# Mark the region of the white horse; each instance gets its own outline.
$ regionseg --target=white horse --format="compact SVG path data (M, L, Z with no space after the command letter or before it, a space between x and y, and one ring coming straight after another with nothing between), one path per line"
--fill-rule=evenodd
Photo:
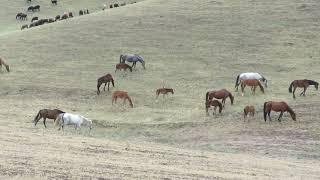
M237 92L238 90L238 86L240 85L240 81L243 79L256 79L260 81L260 82L264 84L265 88L267 88L268 84L267 79L260 74L255 72L245 72L247 73L242 73L238 75L236 80L235 87Z
M60 130L62 126L62 129L64 129L64 125L74 125L76 130L79 129L80 129L81 125L89 126L90 132L92 128L92 122L91 120L86 118L82 116L77 114L66 113L62 113L58 115L56 119L56 123L59 123L60 126L59 129Z

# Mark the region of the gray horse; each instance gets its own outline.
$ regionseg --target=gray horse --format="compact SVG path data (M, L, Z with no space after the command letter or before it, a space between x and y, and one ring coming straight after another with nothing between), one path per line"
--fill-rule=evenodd
M134 63L132 65L132 67L136 67L136 63L139 62L141 63L144 69L146 69L145 66L145 62L142 57L136 54L121 54L120 57L120 63L125 63L125 61Z

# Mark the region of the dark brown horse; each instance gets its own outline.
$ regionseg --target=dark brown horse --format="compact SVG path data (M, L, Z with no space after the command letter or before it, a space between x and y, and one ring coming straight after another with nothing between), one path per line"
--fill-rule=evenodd
M229 91L225 89L220 89L222 90L212 91L208 91L206 94L206 102L208 102L208 100L212 100L214 98L218 99L222 99L223 108L225 106L225 102L227 97L229 97L231 102L231 105L233 105L234 99L234 97Z
M10 73L9 65L5 63L3 59L0 57L0 69L2 69L2 65L4 65L8 73L9 71Z
M46 129L46 118L55 120L60 113L66 113L58 109L51 110L49 109L41 109L36 116L33 121L35 126L37 125L38 121L42 118L43 118L43 122Z
M318 90L318 87L319 83L315 81L306 79L302 79L304 80L296 80L292 81L292 82L289 87L289 92L293 94L293 98L297 98L295 96L295 92L297 87L302 88L304 88L303 92L301 92L300 97L301 95L305 96L305 93L308 87L308 86L313 85L314 85L316 90ZM293 87L293 92L292 90Z
M125 72L128 68L129 69L131 73L132 71L132 67L129 65L125 63L119 63L116 65L116 69L115 72L118 70L122 70L122 68Z
M160 88L156 90L156 96L158 99L159 94L163 94L163 98L164 96L164 95L169 93L169 92L173 94L174 94L174 90L171 88Z
M293 120L296 121L296 115L294 111L290 108L286 102L280 101L282 102L269 101L264 103L264 118L265 122L268 114L269 120L270 122L271 120L270 114L272 112L270 111L281 112L279 116L278 121L281 121L281 119L283 115L284 112L289 112Z
M246 106L244 109L244 119L249 115L251 115L253 117L255 114L255 110L254 106Z
M216 112L216 108L219 107L219 113L221 113L223 108L222 104L217 100L208 100L206 103L206 114L209 115L208 110L211 106L214 106L214 109L213 116Z
M243 79L242 81L241 79L241 84L242 96L244 96L244 89L246 86L250 86L253 88L251 89L253 94L255 94L256 87L259 86L261 91L263 92L261 93L264 93L264 89L259 80L255 79Z
M105 88L108 83L108 92L109 90L110 83L111 81L113 88L114 86L114 80L111 74L110 75L109 73L105 75L99 78L98 77L97 84L97 92L98 96L100 93L100 89L99 91L100 86L104 83L105 84L104 86L104 90L105 92Z
M120 98L124 100L123 103L125 103L126 99L128 100L131 107L132 108L133 108L133 104L132 101L127 92L123 91L114 91L112 95L112 106L115 101L115 103L117 102L117 98Z

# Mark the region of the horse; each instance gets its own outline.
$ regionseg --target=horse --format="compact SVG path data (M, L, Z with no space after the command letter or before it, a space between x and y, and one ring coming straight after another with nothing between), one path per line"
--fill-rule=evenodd
M223 108L225 106L225 102L227 97L229 97L231 102L231 104L232 106L234 101L234 97L228 90L224 89L220 89L222 90L210 91L209 90L206 94L206 102L208 102L208 100L212 100L213 98L213 97L217 99L222 99Z
M261 93L264 93L264 89L259 80L255 79L244 79L242 80L241 81L241 86L242 96L244 96L244 89L246 86L250 86L254 88L252 88L252 93L255 94L256 87L259 86L261 91L263 92Z
M2 69L2 65L4 65L8 73L9 71L10 73L9 65L5 63L3 59L0 57L0 69Z
M34 17L31 19L31 23L32 22L39 19L38 17Z
M21 30L26 29L24 28L28 28L28 24L23 25L21 26Z
M124 104L127 98L131 107L132 108L133 108L133 104L132 101L127 92L123 91L114 91L112 95L112 106L115 101L115 103L117 102L117 98L125 99L124 100L123 102Z
M86 118L82 116L77 114L66 113L62 113L57 116L55 124L59 123L60 124L59 131L62 128L64 131L64 126L67 125L74 125L74 126L76 130L81 128L81 125L85 125L85 126L89 127L90 132L92 128L92 122L91 120Z
M158 99L159 94L163 94L163 98L164 96L164 95L169 93L170 91L173 95L174 94L174 90L171 88L160 88L156 90L156 96Z
M105 75L99 78L98 77L97 84L97 95L101 94L100 93L100 90L99 89L102 84L105 83L104 88L104 92L105 90L105 88L108 83L108 90L109 92L109 88L110 82L111 82L114 88L114 80L111 74L109 74L109 73Z
M36 126L38 122L42 117L43 119L44 126L46 129L46 118L51 119L53 119L55 121L58 115L62 113L64 113L64 112L58 109L51 110L49 109L41 109L36 116L33 121L35 126Z
M236 91L238 91L238 87L240 84L240 80L245 79L256 79L262 82L263 82L263 83L266 89L268 85L267 79L260 74L255 72L245 72L247 73L242 73L238 75L236 80L235 85Z
M255 110L254 106L246 106L244 109L244 118L245 120L247 116L250 115L251 115L253 118L255 114Z
M109 4L109 8L113 8L113 7L112 3L110 6Z
M34 6L32 11L36 11L34 10L40 11L40 5L35 5L37 6Z
M271 119L270 115L271 111L280 112L281 112L279 116L278 121L280 122L284 112L289 112L292 118L292 120L296 121L296 115L294 111L289 107L287 103L283 101L279 102L271 101L267 101L269 102L265 102L264 105L263 112L264 110L264 119L266 123L267 114L269 118L269 121L271 121Z
M125 63L120 63L116 65L116 68L115 72L118 70L122 70L122 68L125 72L128 68L129 69L131 73L132 71L132 67Z
M124 3L121 3L120 6L125 6L126 5L125 1Z
M56 21L52 18L49 18L48 21L48 23L52 23Z
M208 109L212 106L214 106L214 111L213 116L216 112L216 108L219 107L219 113L221 114L223 107L222 103L221 103L217 100L208 100L205 105L206 105L206 112L207 116L209 116Z
M305 96L305 93L308 87L308 86L313 85L314 85L316 90L318 90L318 87L319 83L315 81L306 79L302 79L304 80L296 80L292 81L292 82L289 87L289 93L292 93L293 95L294 100L296 98L295 96L295 92L297 87L304 88L303 92L301 92L300 97L301 95ZM292 90L293 87L293 92Z
M65 13L61 16L60 20L64 20L68 18L68 14L66 13Z
M136 67L136 63L139 62L141 63L144 69L145 69L145 62L142 57L136 54L121 54L120 57L120 63L125 63L125 61L134 63L132 64L132 68L135 67Z
M79 16L84 15L84 14L83 10L80 10L79 12Z
M27 9L27 11L34 11L34 7L33 6L29 6Z
M119 4L115 3L117 4L114 4L114 8L119 7Z
M68 13L68 14L71 19L73 17L73 13L71 12Z
M51 0L51 2L53 5L57 5L57 0Z
M58 15L55 17L55 21L60 20L60 15Z
M21 19L21 14L24 14L20 12L18 14L17 12L16 19L20 18L18 19Z

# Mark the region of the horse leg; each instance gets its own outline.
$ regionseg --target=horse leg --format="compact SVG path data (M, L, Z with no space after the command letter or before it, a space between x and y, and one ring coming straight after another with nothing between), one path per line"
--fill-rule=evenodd
M105 91L106 83L105 83L104 87L104 91Z
M295 92L297 87L294 87L293 93L293 97L295 100L296 96L295 98Z
M273 121L271 119L270 113L271 115L271 110L269 110L268 113L269 121Z
M255 94L256 86L253 86L253 91L252 92L254 96Z
M108 82L108 92L109 90L110 82Z
M244 88L247 86L245 85L241 85L242 96L244 96Z
M281 122L281 118L282 118L284 112L282 110L279 116L278 121Z
M45 127L46 129L46 117L43 117L44 128Z
M304 97L305 95L305 94L307 87L305 85L303 92L301 93Z

